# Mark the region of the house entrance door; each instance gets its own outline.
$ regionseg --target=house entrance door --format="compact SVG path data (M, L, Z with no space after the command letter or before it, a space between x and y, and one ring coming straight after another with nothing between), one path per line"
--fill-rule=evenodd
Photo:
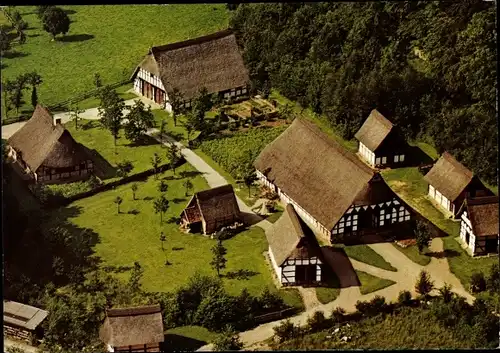
M487 253L498 253L498 239L487 239L485 242L485 249Z
M295 268L295 279L297 284L309 284L316 280L316 265L297 265Z

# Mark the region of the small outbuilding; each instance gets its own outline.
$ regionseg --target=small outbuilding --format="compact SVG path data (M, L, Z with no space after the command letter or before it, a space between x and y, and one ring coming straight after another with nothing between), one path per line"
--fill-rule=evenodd
M69 131L62 126L59 121L55 121L51 113L43 106L37 105L32 117L24 126L8 139L8 145L9 161L16 165L15 170L21 171L22 175L35 182L48 184L70 182L89 178L94 169L93 162L83 146L74 140Z
M105 343L108 352L160 352L160 343L164 341L164 330L160 305L151 305L138 307L118 309L111 309L106 311L106 318L103 325L100 330L100 338Z
M241 221L241 214L232 185L229 184L195 193L184 210L181 215L181 225L193 232L203 232L205 235L214 233L222 227L234 224Z
M373 109L368 117L355 135L355 137L359 142L358 152L360 157L372 167L403 167L408 160L408 147L407 143L398 127L394 125L376 109Z
M472 172L459 162L448 152L444 152L427 174L425 175L424 179L429 185L428 194L435 206L446 215L456 216L466 197L492 196L493 194Z
M499 250L499 200L497 196L490 196L488 197L466 198L466 199L458 214L461 220L460 237L463 242L468 246L472 255L498 254Z
M4 300L3 303L4 307L3 311L4 325L4 332L7 336L26 341L30 343L33 338L41 338L43 334L41 324L48 315L47 311L35 307L9 300Z
M282 285L308 285L319 284L322 279L322 271L321 250L313 232L300 218L297 214L292 204L288 204L285 209L282 215L271 227L266 230L266 235L269 245L269 257L275 272L279 281Z

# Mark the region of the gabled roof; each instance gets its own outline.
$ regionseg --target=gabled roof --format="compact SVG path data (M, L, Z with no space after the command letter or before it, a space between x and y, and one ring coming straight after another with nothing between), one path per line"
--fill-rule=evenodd
M370 114L356 134L355 133L355 138L362 143L369 149L373 152L379 147L389 134L394 127L392 123L379 112L375 109L373 109Z
M31 170L35 171L43 164L49 167L61 168L75 165L89 158L83 150L81 145L75 141L69 132L60 124L55 125L51 113L44 107L38 104L31 118L24 126L8 139L8 144L21 153L21 157Z
M209 35L171 44L151 48L150 54L139 65L151 73L159 74L167 93L171 93L174 87L181 92L186 100L195 97L201 88L206 87L209 93L218 92L237 87L246 85L249 81L248 71L245 66L234 34L229 30L224 30Z
M185 209L189 222L196 222L201 220L200 216L207 221L224 218L231 216L239 216L240 212L232 185L229 184L203 191L195 193Z
M424 180L431 185L449 200L453 203L457 198L471 182L474 176L472 172L456 160L452 155L445 151L428 173L424 176Z
M488 196L484 197L467 198L464 203L463 207L461 208L460 213L467 210L467 216L471 223L472 229L476 236L484 236L495 235L499 233L499 201L498 196Z
M332 229L352 204L365 205L389 201L397 197L378 174L371 169L350 152L331 139L310 122L300 119L295 119L293 123L279 136L262 151L254 163L255 167L286 194L302 207L321 224L328 229Z
M31 306L24 304L8 300L3 301L4 306L3 313L4 323L7 324L12 325L30 330L35 330L38 325L47 317L48 313L47 311Z
M288 259L320 257L320 252L319 246L315 238L314 234L300 218L295 211L294 207L289 203L280 218L269 228L266 231L266 237L278 267L280 266Z
M106 312L107 316L100 330L100 337L105 343L115 347L134 345L141 345L151 343L158 343L164 341L163 324L160 305L151 305L138 307L119 309L111 309Z

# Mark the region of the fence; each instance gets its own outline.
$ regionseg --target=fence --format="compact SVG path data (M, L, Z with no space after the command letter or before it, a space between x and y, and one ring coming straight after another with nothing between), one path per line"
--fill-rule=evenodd
M256 324L260 324L274 321L291 316L297 312L297 308L289 308L283 310L266 314L255 317L254 321L255 321Z

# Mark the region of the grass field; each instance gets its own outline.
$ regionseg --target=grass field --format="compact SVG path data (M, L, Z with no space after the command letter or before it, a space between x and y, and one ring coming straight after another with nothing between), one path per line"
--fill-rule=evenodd
M346 252L347 256L361 262L390 271L396 272L398 270L384 260L384 258L372 249L366 244L354 245L350 245L348 246L340 244L335 244L335 247L342 248Z
M393 244L394 247L404 254L411 260L416 263L420 265L425 266L429 264L432 258L428 255L426 255L426 250L421 254L418 249L417 245L412 245L405 248L402 247L396 244Z
M327 269L327 273L326 273L328 280L325 287L316 287L316 295L319 302L323 304L326 304L335 300L339 296L340 292L340 283L338 278L334 271Z
M274 223L280 218L284 211L283 207L279 205L278 205L274 208L276 209L275 212L270 215L266 218L269 222Z
M179 215L189 199L182 184L184 180L179 177L174 178L170 170L160 176L166 179L169 186L167 196L170 202L168 211L163 217L164 223L160 226L160 214L154 214L152 198L160 196L157 187L159 182L152 177L139 185L136 201L132 200L132 192L129 184L75 202L68 207L79 210L79 214L69 220L76 226L90 228L99 235L99 241L95 246L96 255L103 260L103 266L129 266L138 260L144 269L143 288L148 291L171 291L185 284L189 277L196 272L214 275L214 271L209 264L212 258L211 247L216 243L212 239L196 234L184 234L179 230L177 224L165 222ZM227 268L223 272L223 280L230 294L237 294L246 287L252 294L259 295L266 285L273 291L277 291L272 281L271 273L263 255L268 246L263 229L253 227L224 242L227 249ZM281 294L290 305L302 306L302 302L297 291L282 291ZM208 188L205 180L198 174L192 179L194 186L193 192ZM118 195L122 197L121 213L117 214L117 208L113 201ZM165 252L162 251L159 235L162 231L166 234ZM178 173L184 171L195 172L188 163L178 169ZM64 208L53 214L53 221L67 212ZM165 258L172 264L165 267ZM136 215L127 213L133 210L138 211Z
M125 160L130 160L133 164L132 174L144 171L152 168L150 160L154 153L158 153L162 159L162 164L167 162L165 151L157 141L151 138L147 139L150 144L135 146L124 135L123 129L120 133L120 137L117 140L116 153L115 152L114 140L109 131L101 127L99 121L91 120L83 120L79 122L79 128L76 130L74 122L69 122L64 126L68 129L75 140L84 145L88 148L96 150L112 167L116 167L117 163L123 162ZM116 180L116 177L105 180L108 182Z
M313 350L338 349L343 350L358 349L376 349L389 350L412 349L437 349L466 348L470 347L471 342L457 339L450 330L444 327L426 309L414 308L404 308L403 310L384 317L380 316L365 319L350 324L348 336L352 337L351 342L341 342L339 338L332 338L332 329L302 336L278 345L273 349L286 351L291 350Z
M129 100L132 99L137 98L137 95L133 93L128 91L133 88L132 84L128 84L116 88L115 90L120 97L121 98L125 100ZM100 104L100 99L95 97L91 97L79 102L76 104L80 110L83 110L91 108L95 108L99 106Z
M176 327L165 331L165 338L164 345L171 351L194 351L202 346L212 342L218 335L203 327L197 326L183 326L181 327Z
M26 44L12 48L18 53L3 59L2 79L12 79L18 75L36 69L44 80L38 91L40 102L49 105L62 101L94 88L93 75L99 73L104 84L115 83L129 78L150 46L156 46L184 40L211 33L226 28L228 24L228 12L224 4L170 4L166 5L99 5L63 6L72 21L68 34L52 42L50 35L44 31L36 15L34 5L16 8L29 25ZM29 103L29 92L25 95Z
M396 282L390 280L377 277L369 274L362 271L357 271L356 269L356 274L359 280L361 285L360 287L360 291L362 295L371 293L390 286L396 283Z

